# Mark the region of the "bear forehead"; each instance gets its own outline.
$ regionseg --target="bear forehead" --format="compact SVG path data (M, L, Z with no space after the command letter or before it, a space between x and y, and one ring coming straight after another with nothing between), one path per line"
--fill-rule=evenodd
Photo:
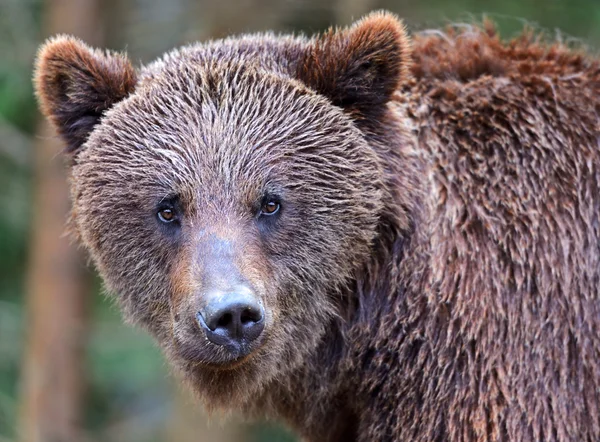
M90 138L91 142L99 141L104 144L113 144L123 142L134 147L147 147L151 145L174 146L191 146L198 142L209 148L228 145L229 150L237 145L253 145L253 149L263 145L278 146L279 151L302 147L314 143L323 145L340 142L342 136L352 139L360 138L360 134L343 111L296 80L265 70L254 64L213 60L202 64L193 61L165 67L126 99L107 112L98 130Z
M196 63L202 65L209 64L214 61L234 61L239 63L257 65L266 70L282 75L290 77L297 67L296 65L305 51L309 41L305 37L287 36L276 36L270 33L260 34L244 35L237 37L231 37L221 40L214 40L203 43L198 43L171 50L154 62L144 67L140 73L139 79L142 84L168 68L182 64Z
M234 186L237 176L258 184L265 181L273 169L285 167L288 174L313 169L327 162L334 164L349 155L356 156L356 150L364 141L360 132L342 110L298 81L264 68L260 64L207 58L180 57L177 63L163 65L127 98L106 113L100 125L94 130L78 160L79 165L88 163L87 169L98 167L107 170L105 162L110 161L111 173L125 176L141 185L169 187L196 187L201 184L222 182L223 178L231 179Z

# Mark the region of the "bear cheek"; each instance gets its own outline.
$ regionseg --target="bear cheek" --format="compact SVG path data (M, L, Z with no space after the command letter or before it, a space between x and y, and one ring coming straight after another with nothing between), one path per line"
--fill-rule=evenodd
M182 315L188 313L193 307L195 294L201 291L200 278L197 277L197 265L194 261L193 257L188 247L180 252L176 260L172 265L169 277L170 283L170 296L171 316L174 328L182 319Z
M89 253L109 293L115 294L126 318L132 322L144 325L162 323L169 318L167 277L168 267L175 259L176 251L158 237L145 217L146 213L131 201L135 200L121 188L109 185L102 186L92 179L86 180L86 176L80 170L76 170L72 180L73 207L71 216L73 225L79 239ZM79 166L89 176L94 176L92 169Z

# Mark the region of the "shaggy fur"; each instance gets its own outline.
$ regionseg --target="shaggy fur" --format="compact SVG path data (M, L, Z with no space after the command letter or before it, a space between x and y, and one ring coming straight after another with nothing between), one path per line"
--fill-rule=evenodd
M40 51L35 79L41 106L67 141L72 165L73 228L91 254L109 289L117 294L127 318L150 330L182 377L210 408L243 410L248 416L282 419L308 441L591 441L600 440L600 348L599 127L600 64L593 57L556 45L546 45L527 34L509 44L501 42L490 25L417 37L411 43L399 21L388 13L375 13L349 27L309 39L301 37L245 36L178 49L136 72L122 55L100 53L69 37L50 40ZM230 362L222 349L206 340L193 320L203 293L219 280L247 280L266 307L266 328L252 354ZM180 215L175 225L161 225L155 214L167 201ZM267 195L282 202L277 218L260 217L260 205Z

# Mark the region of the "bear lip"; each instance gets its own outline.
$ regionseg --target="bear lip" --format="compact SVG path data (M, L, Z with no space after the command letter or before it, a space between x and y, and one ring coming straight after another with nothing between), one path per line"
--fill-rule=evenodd
M250 344L246 343L239 346L235 345L227 345L223 346L212 343L204 335L204 340L197 342L183 341L174 337L173 339L176 355L183 360L203 367L221 370L231 370L245 364L256 356L267 340L263 333L256 341Z

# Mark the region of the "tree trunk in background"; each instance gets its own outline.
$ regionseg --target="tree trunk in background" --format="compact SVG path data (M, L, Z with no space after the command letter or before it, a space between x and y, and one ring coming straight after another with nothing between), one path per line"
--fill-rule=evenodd
M23 364L19 432L19 440L23 442L78 442L83 440L82 423L84 415L83 393L84 387L84 351L88 325L87 305L90 292L91 272L85 269L85 260L64 234L66 217L69 209L68 188L65 169L60 153L64 146L45 121L39 124L35 155L34 218L32 226L28 278L28 314L26 320L27 342ZM44 31L49 35L67 33L75 35L92 44L100 43L102 31L98 18L98 2L91 0L53 0L46 3Z

